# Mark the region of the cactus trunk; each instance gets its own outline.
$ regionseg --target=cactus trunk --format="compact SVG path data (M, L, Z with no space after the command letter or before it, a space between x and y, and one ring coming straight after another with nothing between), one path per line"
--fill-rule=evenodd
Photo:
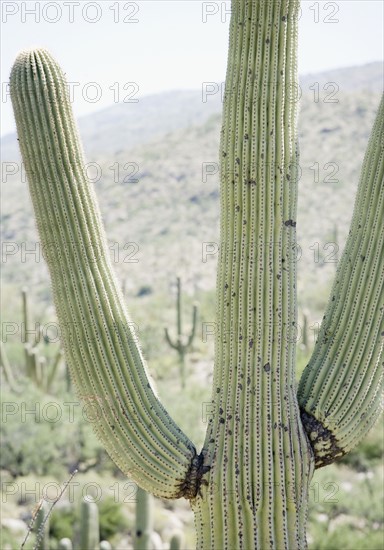
M298 2L289 0L277 2L234 2L230 30L229 58L225 92L221 146L221 244L217 281L217 332L211 418L205 442L205 462L211 465L207 485L192 504L197 518L198 548L264 549L275 548L304 548L308 490L313 468L311 451L301 423L296 395L294 374L296 323L296 284L295 261L291 252L296 242L297 147L296 118L297 102L287 97L287 91L297 84L297 68L296 63Z

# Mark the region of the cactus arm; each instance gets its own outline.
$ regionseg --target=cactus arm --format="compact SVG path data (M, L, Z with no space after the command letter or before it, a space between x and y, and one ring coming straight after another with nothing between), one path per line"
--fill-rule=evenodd
M176 318L177 324L177 329L178 339L181 343L182 327L182 319L181 315L182 307L181 301L182 303L181 290L181 281L180 277L177 277L177 306L176 310L177 320Z
M28 302L28 292L26 287L24 287L21 292L22 296L22 315L23 323L22 321L21 340L25 344L24 349L25 360L26 372L29 376L30 368L29 341L28 326L29 328Z
M333 286L313 354L308 365L304 371L299 385L298 396L305 426L314 449L317 468L330 463L350 450L363 438L374 423L382 410L383 386L384 298L384 101L383 95L377 114L363 163L350 230Z
M28 302L28 291L26 287L23 287L21 292L22 296L22 311L23 319L22 342L24 343L28 343L29 341L29 335L28 331L29 325Z
M167 328L165 328L164 331L165 337L167 342L170 346L172 348L178 351L180 350L179 342L173 343L170 336Z
M198 548L279 549L302 549L306 547L305 532L309 483L313 472L312 453L300 419L294 379L296 313L296 279L295 262L291 251L296 243L297 161L297 102L288 96L297 83L297 31L299 2L290 0L241 2L233 0L221 143L221 229L217 284L217 329L215 345L215 367L210 421L205 442L205 464L211 468L203 478L208 484L193 504L196 517Z
M192 443L169 416L153 391L148 380L145 363L131 327L119 286L113 273L100 213L97 205L94 191L84 172L84 158L67 92L65 78L59 66L45 50L40 49L20 53L11 72L10 85L20 147L24 161L41 241L50 272L55 304L60 326L65 354L78 394L89 407L93 408L92 426L109 454L121 469L146 489L161 497L172 498L182 496L181 484L193 491L186 481L196 462L196 450Z
M59 348L56 353L53 359L52 365L51 365L49 373L47 376L47 380L46 387L47 391L50 391L53 381L54 380L56 375L57 369L63 357L64 351L60 348Z
M197 305L194 305L193 308L192 322L192 326L190 334L186 345L186 349L188 349L191 345L195 336L196 332L197 322Z

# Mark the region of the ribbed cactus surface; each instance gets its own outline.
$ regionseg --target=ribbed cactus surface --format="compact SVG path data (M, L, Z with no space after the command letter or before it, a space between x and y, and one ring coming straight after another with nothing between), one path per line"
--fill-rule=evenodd
M199 455L190 440L171 419L150 386L143 357L138 346L112 269L95 194L84 172L85 164L61 69L45 49L21 53L11 73L11 90L21 150L27 173L40 236L50 272L67 362L80 397L94 408L93 427L112 458L143 489L163 498L189 497L195 516L198 549L306 549L306 524L309 485L314 468L335 460L360 440L379 415L382 388L383 294L383 135L384 107L382 102L367 150L348 241L336 274L336 279L314 353L301 381L298 396L295 381L295 347L298 333L295 264L298 149L297 138L297 62L298 0L233 0L221 139L221 231L217 278L217 326L214 374L209 423L203 449Z
M298 394L308 435L315 450L316 467L326 465L349 451L358 444L375 422L382 410L384 366L384 161L384 95L380 104L363 163L350 230L336 275L313 354L300 382Z
M234 2L231 20L229 54L225 91L220 152L221 158L221 231L217 281L217 317L220 329L217 334L212 402L215 412L208 428L205 444L206 462L211 466L208 483L194 505L197 517L197 548L304 548L308 490L313 468L312 453L301 423L295 388L296 282L294 250L296 243L297 162L297 103L290 92L297 83L297 38L298 2L290 0L274 2Z
M23 158L25 163L39 232L51 276L54 297L66 358L79 395L91 409L92 425L111 457L123 471L156 495L166 498L180 497L180 483L186 478L196 454L194 446L169 416L151 388L147 375L145 363L135 337L112 266L94 190L85 173L85 162L69 99L65 78L61 69L48 52L42 49L22 52L17 59L11 73L11 94Z
M151 495L139 487L136 494L136 524L134 541L135 539L135 550L152 550L151 545L151 537L153 529L153 504Z
M95 502L84 500L81 504L81 513L80 536L79 535L81 549L94 550L99 550L99 543L100 539L99 534L99 516L98 507Z

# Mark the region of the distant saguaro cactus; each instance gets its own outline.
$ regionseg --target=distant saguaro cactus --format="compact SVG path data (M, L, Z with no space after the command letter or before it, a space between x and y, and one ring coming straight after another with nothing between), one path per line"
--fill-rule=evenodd
M297 85L298 0L233 0L220 150L221 168L221 219L217 282L217 326L211 411L204 447L200 453L168 414L151 388L141 350L137 345L119 285L114 274L94 190L87 177L84 160L62 70L45 49L21 52L11 72L11 92L20 143L41 240L47 256L56 308L64 340L66 358L77 390L85 402L98 403L98 415L92 426L116 464L145 490L163 498L189 498L196 519L197 549L305 549L309 486L315 467L325 466L344 454L364 437L381 412L384 287L384 99L380 105L364 161L350 231L315 348L296 393L295 379L295 341L291 333L297 329L296 262L291 252L296 243L297 169L298 158L297 103L288 92Z
M136 526L134 539L135 541L135 550L152 550L151 545L151 536L153 528L153 510L152 495L148 493L139 487L136 494Z
M38 508L34 524L34 530L36 534L36 542L35 546L36 550L49 550L49 518L48 514L49 508L47 501L43 501L40 507Z
M303 311L302 314L302 325L301 329L302 337L301 339L303 348L306 349L308 348L308 316L307 312Z
M80 535L80 548L90 550L99 550L99 543L100 539L99 528L99 513L97 503L85 499L81 504L81 512Z
M30 337L30 332L40 332L36 330L31 331L29 310L28 303L28 289L24 286L21 292L22 298L22 315L23 319L21 332L22 342L24 342L24 349L26 361L26 374L39 388L48 392L50 391L58 369L63 357L63 351L61 347L58 348L53 358L48 361L46 357L42 354L39 347L40 333L38 338L34 337L34 343ZM42 339L46 340L46 336ZM49 339L45 342L48 343Z
M170 542L170 550L183 550L183 538L181 533L176 533L172 535Z
M185 357L192 344L196 332L197 312L197 306L193 305L192 326L189 336L184 336L182 330L182 316L181 281L180 277L177 277L177 293L176 304L177 336L175 342L172 341L167 328L164 329L165 333L165 338L170 346L177 351L179 357L180 375L182 388L185 388Z

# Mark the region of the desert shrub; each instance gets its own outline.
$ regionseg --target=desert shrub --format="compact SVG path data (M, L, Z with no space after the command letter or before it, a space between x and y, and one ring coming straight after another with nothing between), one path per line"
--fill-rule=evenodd
M110 540L114 535L118 534L127 529L126 520L122 511L122 506L111 497L107 497L99 503L99 513L100 535L100 540Z
M3 400L3 420L0 430L2 445L2 452L0 458L0 468L9 471L13 477L23 476L28 474L62 476L76 467L80 469L99 463L105 455L93 432L91 427L82 414L82 408L78 401L72 396L60 398L55 398L48 396L31 386L26 394L20 394L16 395L4 389L2 396ZM74 403L72 416L68 403Z

